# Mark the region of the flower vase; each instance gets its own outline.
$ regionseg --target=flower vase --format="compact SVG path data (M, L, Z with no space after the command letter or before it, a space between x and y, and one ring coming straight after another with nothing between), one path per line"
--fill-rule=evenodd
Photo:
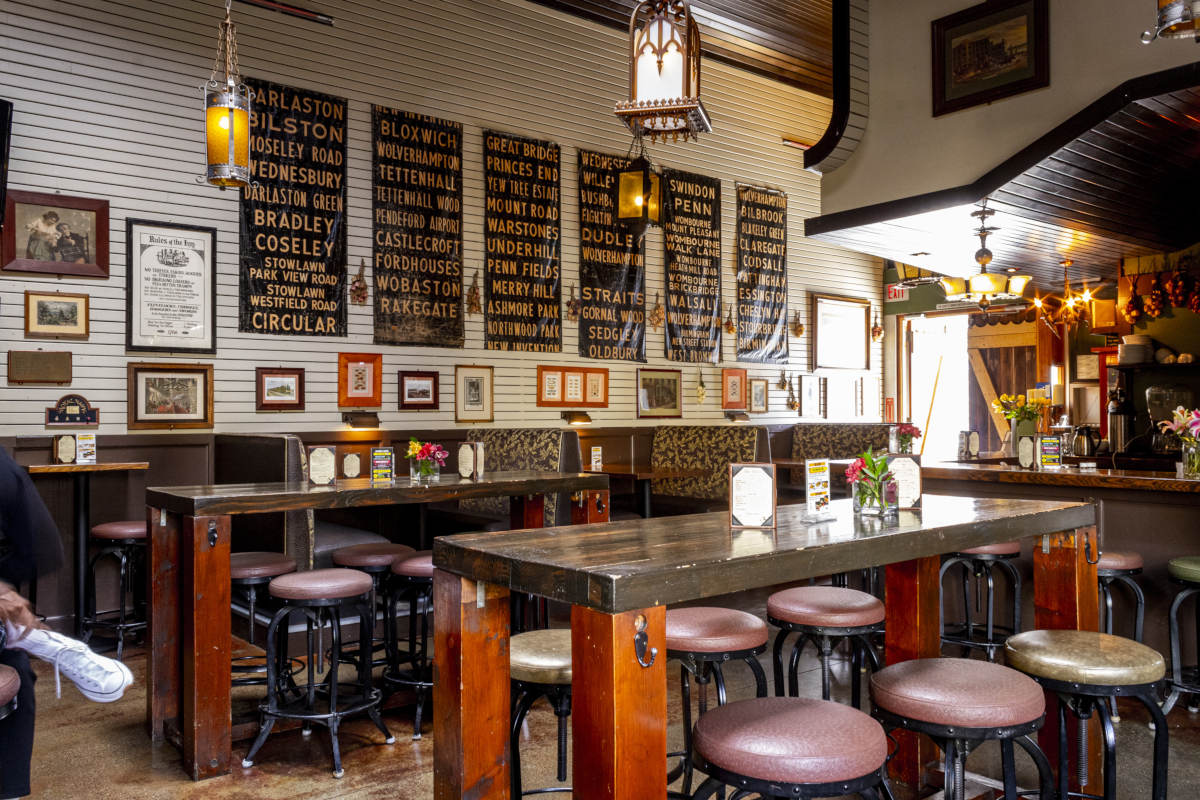
M1182 443L1182 477L1186 479L1195 480L1200 480L1200 442L1193 440L1184 440Z
M1012 419L1010 422L1011 432L1010 445L1010 456L1017 457L1017 446L1022 436L1036 437L1037 433L1037 420L1032 419L1024 420Z
M424 484L438 482L440 475L440 468L437 462L432 459L410 459L410 482L413 484Z
M859 480L853 484L852 499L854 513L859 516L889 516L897 513L896 505L898 493L898 487L894 480L887 480L882 487L878 487L869 480Z

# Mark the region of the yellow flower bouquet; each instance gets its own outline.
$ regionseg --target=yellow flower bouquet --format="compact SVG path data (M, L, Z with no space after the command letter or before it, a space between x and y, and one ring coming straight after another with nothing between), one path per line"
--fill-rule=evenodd
M1003 394L991 403L993 409L1009 420L1022 421L1032 421L1038 418L1042 410L1050 406L1050 400L1045 398L1033 398L1027 399L1024 394L1015 396L1007 394Z

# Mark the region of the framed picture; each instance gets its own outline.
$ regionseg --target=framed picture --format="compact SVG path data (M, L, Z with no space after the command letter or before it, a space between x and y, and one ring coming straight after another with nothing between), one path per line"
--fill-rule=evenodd
M0 242L0 270L107 278L109 274L109 203L105 200L10 190L5 197L5 221Z
M746 369L731 368L722 370L722 409L738 409L745 410L747 406L747 373Z
M127 351L216 353L216 228L158 222L128 218L126 222L126 347Z
M932 21L933 117L1049 85L1049 45L1048 0L990 0Z
M638 368L638 394L637 417L642 418L682 418L682 371L677 369L658 369Z
M30 338L87 340L90 334L89 311L89 296L85 294L72 294L56 292L27 291L25 293L24 324L24 336Z
M439 373L432 371L398 371L399 407L402 410L437 410L439 406Z
M6 209L6 192L10 147L13 106L12 102L0 99L0 226L4 225Z
M128 363L128 429L212 428L213 424L213 366L209 364L164 363Z
M800 385L800 415L806 417L818 417L823 416L821 406L821 377L814 375L803 375L799 377Z
M826 418L833 420L848 420L858 416L857 401L857 380L851 376L837 375L826 378Z
M377 353L338 353L338 406L360 408L382 406L382 355Z
M489 366L469 365L457 365L455 369L455 422L491 422L494 418L493 368Z
M570 367L539 365L537 376L537 405L543 407L562 407L581 408L588 407L603 408L608 406L608 368Z
M812 293L811 325L812 329L812 369L841 369L868 370L870 365L870 302L864 299Z
M768 403L769 381L766 379L750 379L749 384L748 407L749 413L766 413L768 410Z
M303 411L305 407L305 393L304 386L305 370L301 368L280 368L258 367L256 371L256 411Z

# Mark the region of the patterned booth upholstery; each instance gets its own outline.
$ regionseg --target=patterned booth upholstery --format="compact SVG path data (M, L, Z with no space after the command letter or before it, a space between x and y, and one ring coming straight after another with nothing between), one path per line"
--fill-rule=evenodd
M675 513L692 513L726 507L728 498L728 469L730 463L767 462L771 461L766 428L751 426L662 426L655 429L651 449L651 468L678 468L703 470L703 474L697 477L657 479L652 482L655 509L665 506L670 512L673 499L707 501L698 505L694 502L684 503Z
M824 458L841 459L855 457L869 447L877 451L887 449L890 424L870 423L803 423L793 426L792 458L799 459Z
M480 431L479 439L484 442L485 472L528 470L575 473L581 471L581 455L578 435L574 430L548 429L485 429ZM495 521L487 528L493 530L508 529L510 503L507 497L472 498L459 501L458 510L491 518ZM570 503L568 494L546 496L544 524L548 526L570 524Z

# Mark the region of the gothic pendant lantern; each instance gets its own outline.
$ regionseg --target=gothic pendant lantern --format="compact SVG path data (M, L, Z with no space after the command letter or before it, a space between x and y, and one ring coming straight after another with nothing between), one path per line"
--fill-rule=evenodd
M711 130L711 124L700 97L700 42L699 31L686 0L643 0L635 8L630 21L630 65L629 100L616 103L615 112L636 133L641 131L650 135L653 142L659 138L686 139Z
M613 186L614 220L639 236L650 225L659 225L661 217L661 182L659 174L655 171L645 152L644 141L639 129L635 131L629 155L634 157L624 169L618 171Z
M249 138L248 134L251 94L242 81L239 73L235 27L231 18L231 0L226 0L226 15L220 26L218 50L211 76L204 89L206 98L206 135L207 169L203 180L222 189L229 187L244 187L250 185L249 154ZM223 78L219 80L218 73L223 73Z

